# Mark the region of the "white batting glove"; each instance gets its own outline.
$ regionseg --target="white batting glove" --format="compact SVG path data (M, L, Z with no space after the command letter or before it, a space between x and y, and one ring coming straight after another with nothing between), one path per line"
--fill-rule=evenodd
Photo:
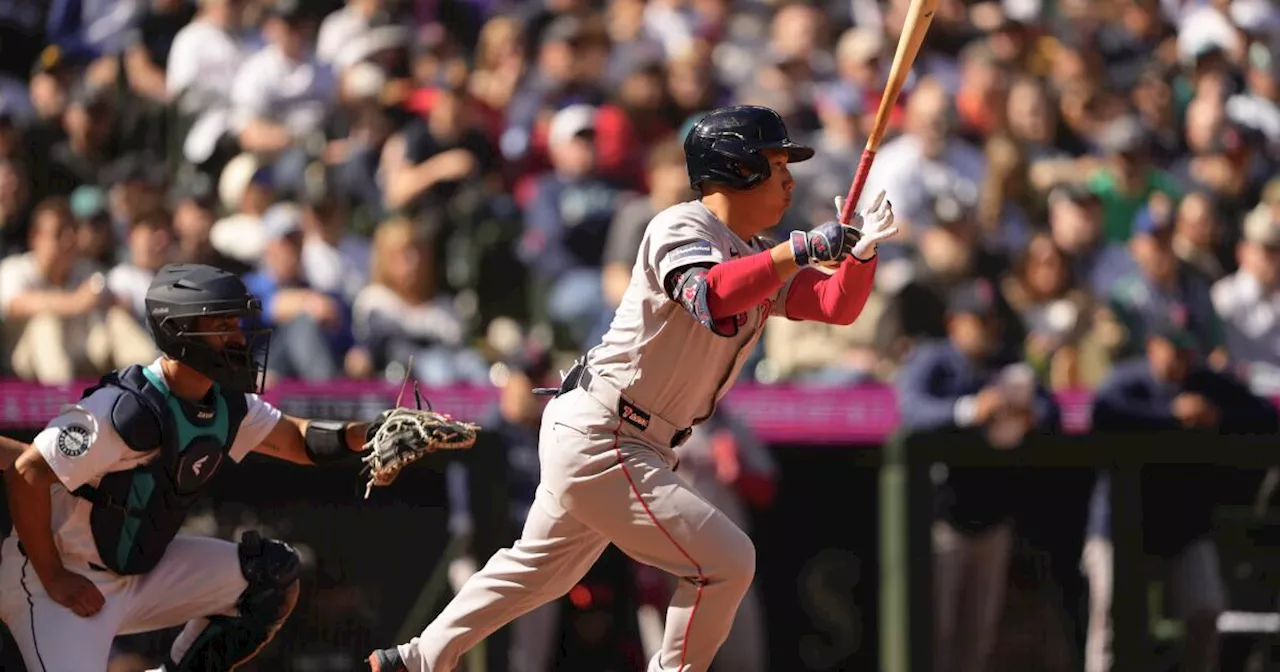
M852 255L860 261L869 261L875 256L878 243L896 235L899 230L894 224L894 216L891 203L886 197L886 191L880 190L871 206L856 215L858 220L855 224L861 232L861 236L853 247ZM837 213L842 212L845 198L837 195L835 202Z

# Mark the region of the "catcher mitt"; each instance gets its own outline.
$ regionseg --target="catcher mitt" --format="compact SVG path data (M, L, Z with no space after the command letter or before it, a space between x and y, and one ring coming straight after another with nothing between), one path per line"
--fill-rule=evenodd
M437 450L470 449L475 443L479 426L473 423L459 421L445 414L421 408L421 400L415 384L415 395L418 399L419 408L396 407L382 412L377 420L368 426L364 448L369 453L362 458L368 478L365 494L367 500L374 486L381 487L389 485L404 467Z

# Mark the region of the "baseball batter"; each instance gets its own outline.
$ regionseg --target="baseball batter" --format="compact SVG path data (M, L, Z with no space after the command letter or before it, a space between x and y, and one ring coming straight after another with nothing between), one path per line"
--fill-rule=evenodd
M284 415L259 396L263 366L257 359L269 330L250 328L260 305L237 276L204 265L170 265L158 272L145 298L149 324L162 357L147 367L133 366L109 374L49 423L4 474L15 529L0 549L0 618L8 625L30 672L85 672L105 669L114 637L186 624L161 671L229 671L257 654L290 615L298 595L299 557L291 546L248 531L239 542L177 534L188 513L223 466L256 452L300 464L321 464L358 457L388 415L371 424L300 419Z
M814 150L791 142L781 116L766 107L738 106L711 111L692 128L684 143L690 180L702 197L659 212L647 228L629 285L607 335L570 370L544 413L539 442L541 481L519 541L495 554L419 637L403 645L371 653L368 663L375 672L453 672L462 654L511 620L569 591L611 542L637 560L665 570L680 579L668 610L663 648L649 661L649 672L706 672L728 633L736 611L754 576L756 552L747 534L676 476L676 449L689 437L692 427L712 415L718 400L729 390L770 314L846 325L857 319L873 284L876 244L896 233L891 206L882 194L858 219L861 229L828 222L808 232L794 231L786 242L769 247L758 235L778 223L790 203L794 183L787 164L812 158ZM809 266L839 265L832 275Z

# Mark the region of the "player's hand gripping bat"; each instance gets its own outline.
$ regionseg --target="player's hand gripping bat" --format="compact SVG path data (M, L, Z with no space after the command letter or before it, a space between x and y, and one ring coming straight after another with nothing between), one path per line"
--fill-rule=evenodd
M934 16L938 0L911 0L893 60L884 94L879 104L875 119L849 191L841 207L838 221L847 226L852 220L872 163L885 134L890 116Z

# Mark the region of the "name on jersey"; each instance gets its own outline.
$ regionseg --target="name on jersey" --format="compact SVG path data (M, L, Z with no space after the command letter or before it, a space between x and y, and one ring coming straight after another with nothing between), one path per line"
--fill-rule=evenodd
M86 453L91 444L90 431L84 427L77 425L68 425L60 429L55 443L60 453L69 458L76 458Z
M710 242L706 241L695 241L676 248L668 254L668 261L675 262L694 257L720 257L715 252Z
M632 425L642 430L647 430L651 419L648 413L636 407L629 402L620 398L619 400L618 413L620 418Z

